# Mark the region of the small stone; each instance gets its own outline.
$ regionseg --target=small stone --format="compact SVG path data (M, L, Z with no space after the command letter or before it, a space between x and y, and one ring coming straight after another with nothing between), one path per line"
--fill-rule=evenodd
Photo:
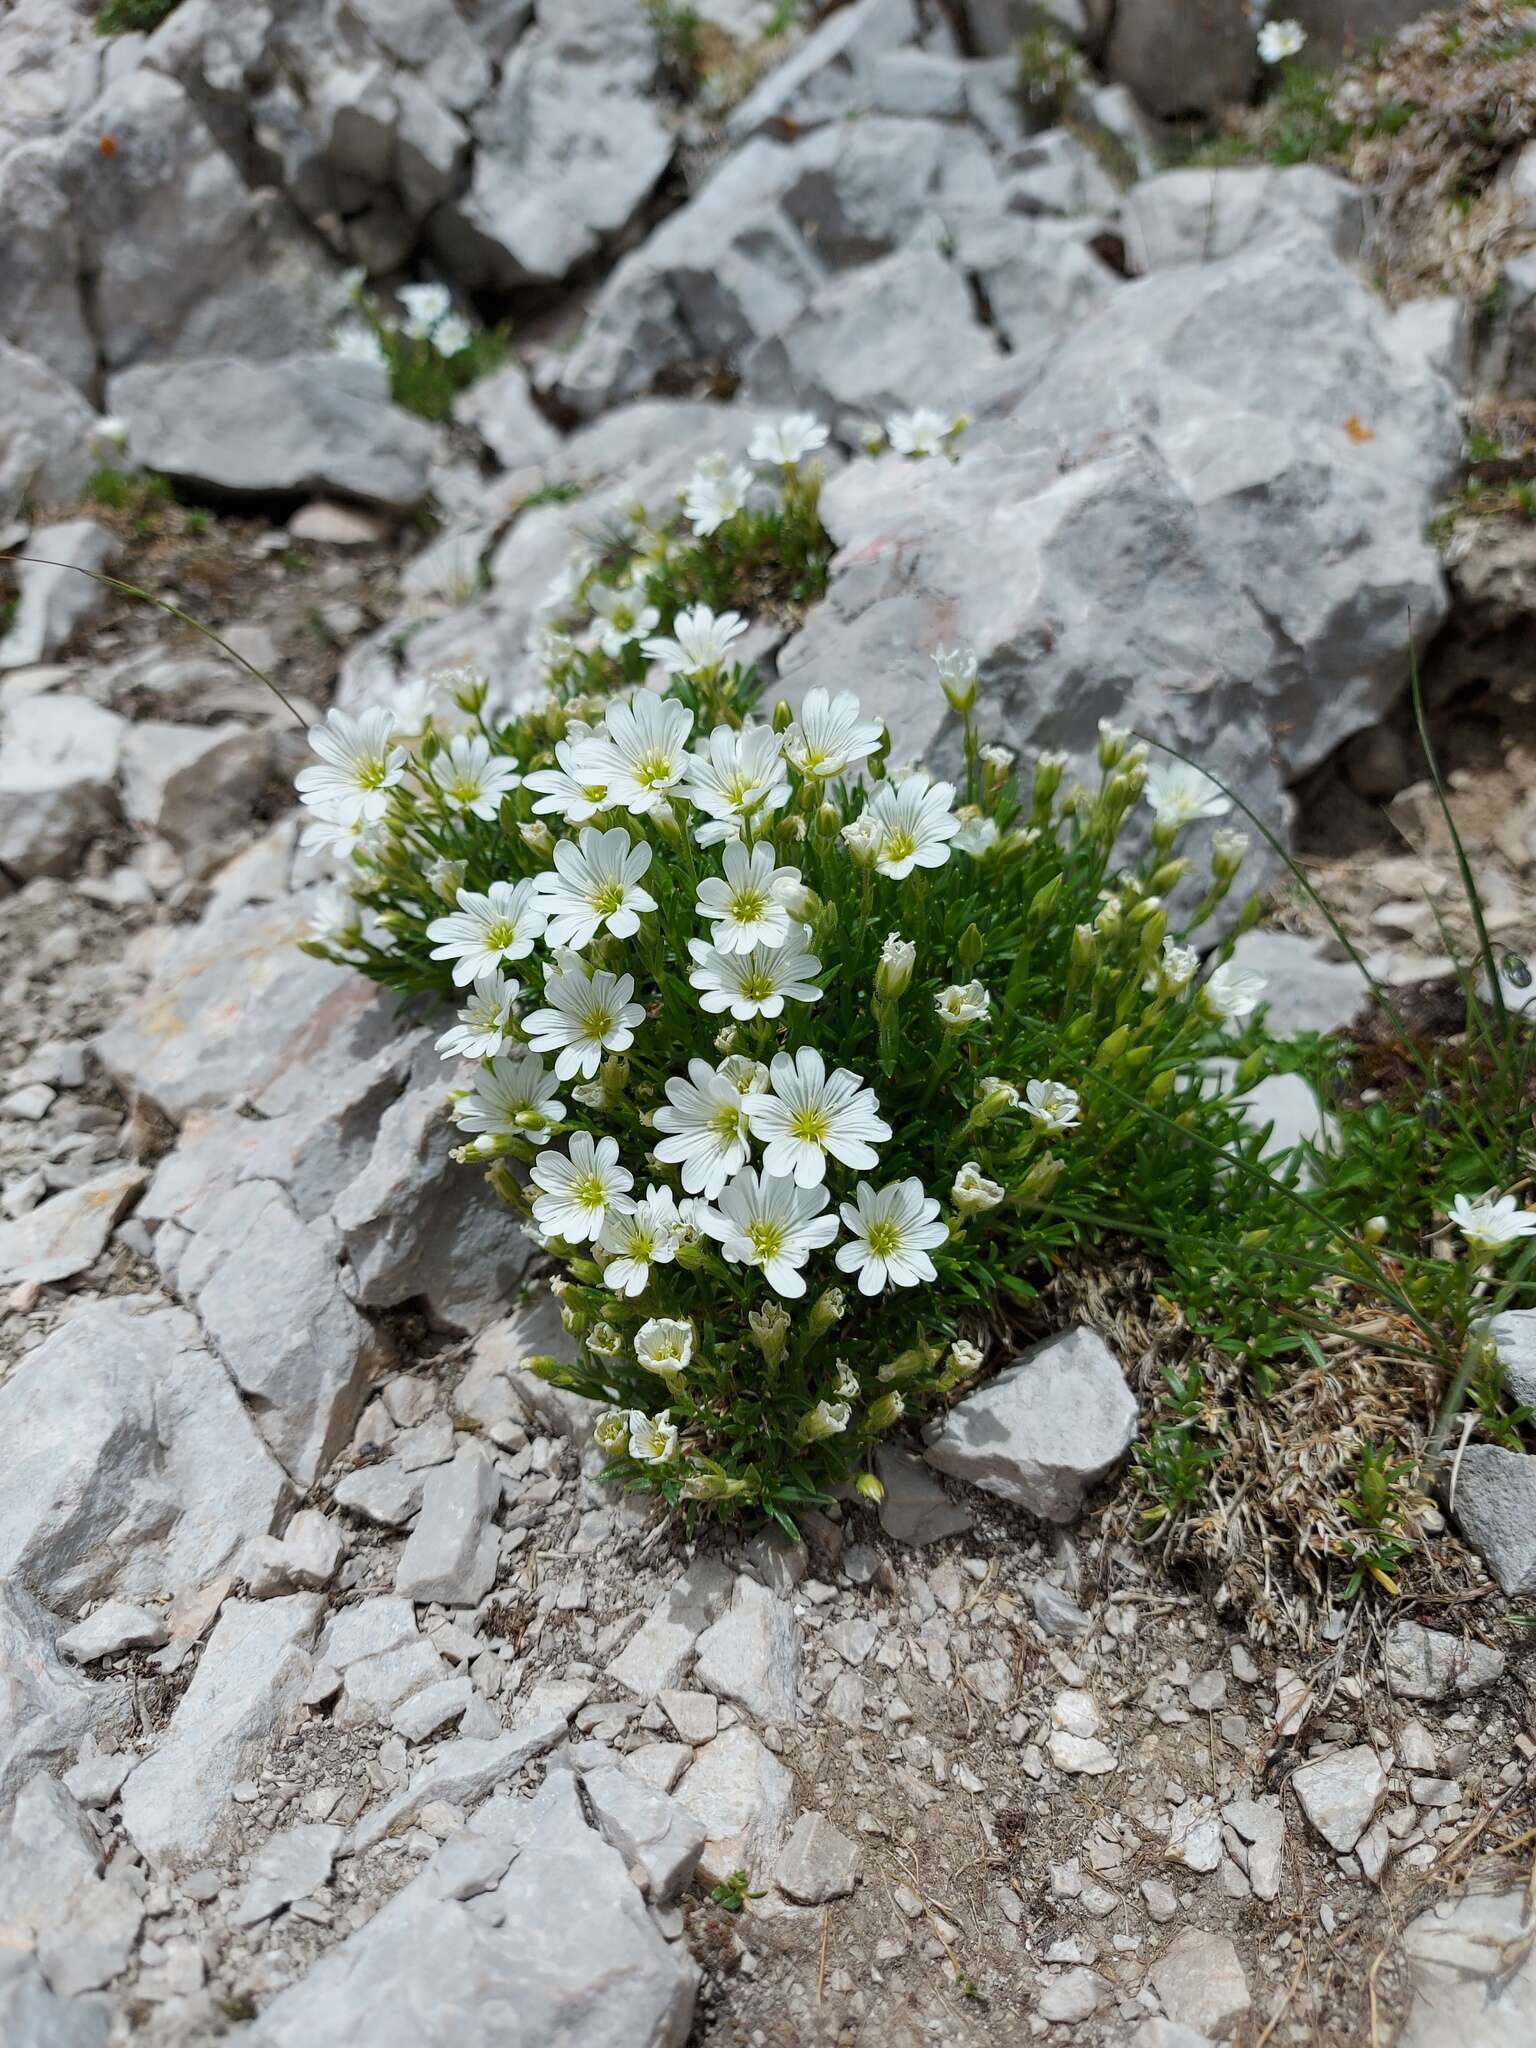
M1222 1859L1222 1840L1221 1821L1217 1814L1184 1807L1175 1816L1169 1839L1169 1853L1193 1872L1207 1874L1217 1869Z
M875 1472L885 1491L878 1508L879 1525L892 1540L920 1547L954 1535L963 1535L972 1527L972 1515L961 1503L951 1500L939 1479L923 1461L898 1445L883 1444L875 1452Z
M797 1713L801 1633L788 1603L745 1575L736 1581L729 1610L698 1639L696 1677L720 1697L736 1701L756 1717L769 1723L793 1721Z
M1084 1738L1063 1730L1052 1730L1046 1747L1052 1763L1059 1769L1069 1774L1102 1775L1112 1772L1117 1766L1116 1754L1097 1738Z
M630 1865L638 1865L646 1878L648 1896L662 1905L676 1898L691 1882L705 1843L705 1829L691 1813L661 1791L643 1785L620 1769L609 1766L588 1773L582 1783L600 1831Z
M1222 1817L1231 1833L1228 1846L1234 1849L1255 1895L1267 1901L1279 1896L1286 1826L1278 1798L1235 1799L1222 1808Z
M1180 1933L1151 1970L1151 1981L1168 2017L1220 2041L1230 2037L1250 2008L1251 2001L1246 1979L1234 1943L1224 1935L1191 1927Z
M387 1459L378 1464L362 1467L339 1481L333 1490L333 1497L337 1505L379 1526L397 1528L405 1527L419 1511L425 1486L424 1474L407 1474L397 1459Z
M57 1646L64 1655L81 1664L96 1662L130 1648L157 1648L167 1640L168 1631L164 1613L118 1600L108 1600L83 1621L59 1637Z
M1038 2016L1047 2021L1064 2024L1091 2018L1112 1994L1111 1986L1091 1969L1079 1967L1067 1970L1056 1976L1042 1990L1037 2007Z
M413 1694L391 1712L390 1721L391 1728L406 1741L412 1743L425 1742L464 1717L475 1697L475 1690L470 1677L456 1677L442 1680Z
M721 1883L736 1869L765 1870L773 1865L783 1841L793 1789L792 1776L745 1725L729 1729L693 1754L693 1761L678 1789L678 1799L705 1829L708 1838L699 1863L700 1876L709 1884Z
M713 1740L718 1728L718 1702L712 1694L669 1689L657 1695L658 1703L680 1738L686 1743L699 1744Z
M1037 1579L1030 1588L1031 1604L1036 1619L1046 1634L1060 1639L1071 1640L1083 1635L1092 1625L1091 1617L1067 1594L1047 1581Z
M287 531L293 540L342 547L378 546L389 536L389 521L377 514L324 499L316 499L299 508L289 519Z
M139 1760L130 1752L84 1760L65 1773L61 1783L80 1806L89 1810L101 1810L111 1805L127 1776Z
M1536 1592L1536 1456L1488 1444L1471 1444L1458 1456L1454 1506L1456 1519L1464 1536L1483 1556L1503 1592L1512 1598Z
M1186 1690L1190 1705L1199 1711L1214 1712L1225 1703L1226 1689L1225 1675L1217 1668L1198 1675L1191 1680Z
M0 1224L0 1287L22 1282L50 1283L73 1277L89 1268L105 1248L115 1226L148 1177L137 1167L123 1165L75 1187L67 1188L16 1219Z
M1148 1879L1141 1882L1140 1891L1150 1916L1155 1922L1164 1923L1176 1916L1179 1910L1179 1903L1176 1893L1168 1885L1157 1879Z
M1496 1682L1505 1673L1505 1654L1475 1641L1424 1628L1410 1621L1400 1621L1389 1631L1384 1648L1384 1662L1389 1690L1395 1697L1431 1701L1471 1695Z
M693 1748L686 1743L656 1742L626 1753L621 1760L621 1767L641 1782L656 1790L669 1793L674 1790L693 1761Z
M470 1443L448 1464L434 1468L426 1479L420 1516L400 1558L394 1586L399 1595L419 1602L438 1601L447 1606L474 1606L495 1583L499 1545L490 1523L501 1499L501 1481L481 1447Z
M250 1927L270 1918L287 1906L312 1893L327 1881L344 1832L339 1826L327 1823L300 1823L273 1836L252 1856L249 1879L230 1915L235 1926Z
M784 1896L802 1905L817 1905L853 1892L858 1868L858 1848L822 1814L809 1810L798 1819L780 1856L776 1870L776 1883Z
M1318 1834L1340 1855L1349 1852L1373 1817L1386 1787L1386 1775L1375 1752L1365 1744L1302 1766L1292 1776L1291 1785L1306 1817Z
M1416 1777L1410 1781L1410 1796L1415 1806L1429 1808L1445 1808L1458 1804L1462 1797L1462 1788L1459 1782L1441 1777Z

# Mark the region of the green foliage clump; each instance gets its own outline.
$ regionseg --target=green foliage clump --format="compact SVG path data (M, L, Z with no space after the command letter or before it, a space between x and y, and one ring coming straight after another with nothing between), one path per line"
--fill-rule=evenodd
M98 35L110 36L134 32L151 33L167 19L180 4L180 0L107 0L97 17L96 28Z
M450 420L456 397L479 379L504 366L508 359L507 337L501 329L477 327L454 307L448 288L434 283L406 285L400 288L401 314L393 315L368 296L359 274L354 280L352 295L356 311L337 330L333 344L343 356L379 363L388 369L391 399L401 407L434 424Z

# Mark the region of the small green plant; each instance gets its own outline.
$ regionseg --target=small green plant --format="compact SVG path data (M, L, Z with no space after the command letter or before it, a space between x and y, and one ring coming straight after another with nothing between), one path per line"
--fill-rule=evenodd
M447 288L437 283L411 284L399 287L400 317L389 315L368 296L359 276L352 287L355 313L339 326L332 340L337 352L347 358L372 362L388 368L391 398L404 409L435 424L449 420L457 396L482 377L502 367L508 359L507 339L500 329L477 328L455 308Z
M96 18L96 32L104 37L134 32L152 33L179 7L180 0L108 0Z
M747 1901L767 1896L766 1891L749 1889L750 1881L746 1870L737 1869L712 1888L709 1894L711 1901L728 1913L738 1914L744 1911Z
M85 500L111 510L118 510L143 516L174 501L174 487L167 477L151 472L135 472L104 465L92 470L86 480L82 494Z
M1200 1365L1192 1361L1182 1375L1172 1366L1164 1367L1165 1392L1150 1426L1133 1453L1139 1484L1149 1500L1142 1516L1153 1526L1200 1502L1208 1489L1211 1470L1221 1460L1221 1448L1198 1437L1205 1424L1205 1390Z
M683 99L692 98L703 77L704 59L701 18L695 8L675 0L644 0L655 38L658 62L669 89Z
M1031 118L1048 124L1066 114L1073 98L1087 80L1088 71L1082 55L1041 12L1040 18L1024 33L1017 46L1017 78L1020 95Z
M1414 1529L1416 1471L1413 1460L1394 1455L1393 1446L1364 1446L1356 1457L1352 1491L1341 1497L1341 1505L1359 1532L1350 1542L1352 1568L1341 1597L1353 1599L1369 1580L1394 1597L1399 1591L1394 1574L1417 1544Z

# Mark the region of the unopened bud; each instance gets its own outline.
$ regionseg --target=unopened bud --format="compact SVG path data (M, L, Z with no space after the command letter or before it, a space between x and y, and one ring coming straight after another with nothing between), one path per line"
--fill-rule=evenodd
M519 833L525 844L540 858L548 858L552 852L554 841L550 828L543 819L519 822Z
M890 933L883 947L875 976L876 992L882 1001L892 1001L900 997L909 986L914 972L916 948L912 942L902 939L897 933Z

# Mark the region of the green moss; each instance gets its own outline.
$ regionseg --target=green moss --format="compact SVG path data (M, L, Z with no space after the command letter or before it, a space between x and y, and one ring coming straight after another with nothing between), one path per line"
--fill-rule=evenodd
M96 19L97 34L108 36L134 32L150 33L161 25L175 10L181 0L107 0Z

